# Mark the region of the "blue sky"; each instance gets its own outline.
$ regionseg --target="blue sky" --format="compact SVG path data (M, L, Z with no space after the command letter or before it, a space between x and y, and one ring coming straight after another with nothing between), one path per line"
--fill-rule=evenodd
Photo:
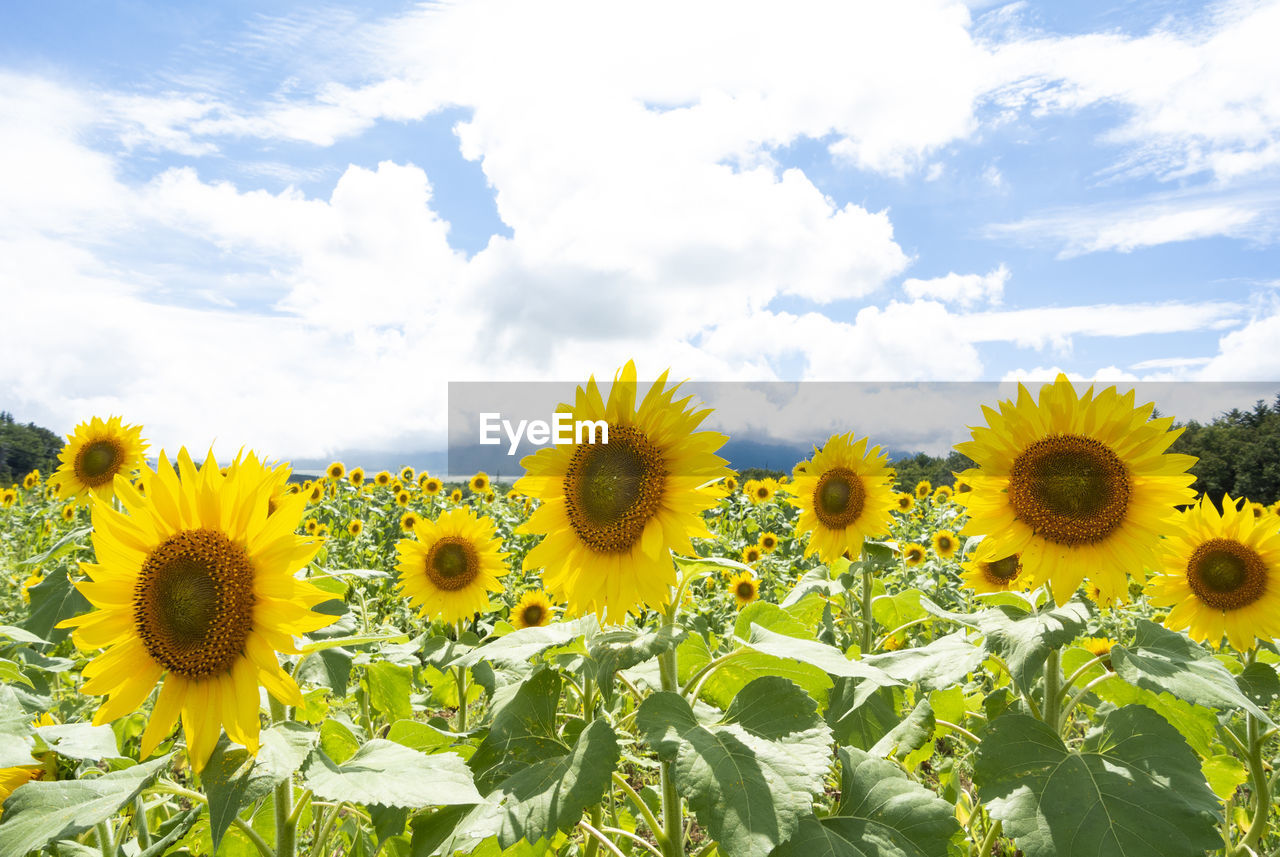
M0 407L63 432L92 414L123 413L164 445L253 446L281 456L320 457L341 450L440 448L447 380L578 380L636 358L642 372L710 380L1006 380L1054 373L1119 381L1280 379L1280 93L1273 35L1280 30L1280 3L839 3L759 4L435 3L369 2L356 4L91 2L8 5L0 25L0 283L12 316L0 378Z

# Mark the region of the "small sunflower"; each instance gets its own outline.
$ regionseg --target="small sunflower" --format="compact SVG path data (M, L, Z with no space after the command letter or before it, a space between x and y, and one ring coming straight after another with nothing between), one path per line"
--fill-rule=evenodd
M490 483L488 475L483 472L478 472L470 478L469 483L470 490L474 493L479 494L483 494L488 490Z
M317 527L314 535L319 538L327 538L329 534L329 528L327 524L321 523Z
M727 585L728 589L734 596L739 608L743 607L757 599L759 594L759 582L750 572L742 571L730 578Z
M330 464L326 470L326 474L329 479L337 481L343 479L346 474L345 466L342 462L336 461Z
M726 491L731 494L738 489L738 483L735 477L730 476L723 480L723 486Z
M1088 637L1080 640L1080 645L1095 657L1103 658L1102 664L1108 671L1112 671L1112 664L1109 656L1113 647L1117 645L1117 641L1106 637Z
M917 543L909 543L902 547L902 554L905 564L910 567L918 566L924 561L927 555L927 550L925 546Z
M793 480L805 475L809 472L810 463L806 460L797 463L792 470L792 476Z
M416 512L409 511L402 514L399 524L402 531L409 532L414 530L422 519Z
M952 475L955 476L954 489L954 494L961 494L970 492L972 490L972 486L966 480L955 474Z
M384 487L389 486L393 480L392 476L389 472L384 470L377 473L374 478L374 482L379 486Z
M419 611L422 617L440 617L445 623L467 618L487 608L490 592L501 592L502 586L498 579L509 571L505 562L507 554L500 552L501 545L492 520L478 517L468 509L455 509L443 512L437 520L419 520L412 529L416 538L401 540L397 546L399 556L400 590Z
M17 499L17 492L12 489L5 489L0 492L0 507L7 508L12 507L15 503Z
M905 492L899 492L895 494L895 506L898 511L903 513L910 512L913 508L915 504L915 499L912 494Z
M61 519L67 523L74 521L76 514L77 505L70 503L63 506L60 512Z
M754 564L760 560L764 552L759 545L750 545L743 550L741 556L742 562L749 564Z
M953 492L951 488L944 485L935 489L932 495L932 501L936 504L944 504L952 500Z
M933 489L931 482L927 480L921 480L915 488L914 493L917 500L924 500L930 497Z
M1280 636L1280 535L1271 524L1256 520L1249 510L1238 510L1230 497L1226 496L1221 513L1205 498L1178 517L1179 526L1162 541L1162 570L1149 584L1152 604L1171 607L1164 624L1172 630L1187 630L1192 639L1218 646L1225 635L1233 648L1243 652L1253 647L1256 639L1269 640Z
M87 500L91 494L104 501L110 500L114 491L114 477L119 474L129 477L136 468L142 465L147 444L141 437L141 426L123 425L121 417L113 416L104 421L96 416L89 422L77 425L59 455L60 465L49 482L57 486L61 496Z
M411 499L410 494L406 491L403 490L396 494L395 499L396 504L402 507L406 507L409 503Z
M359 519L353 519L348 524L346 529L349 535L353 537L359 537L363 531L364 525L363 521Z
M552 602L546 593L541 590L527 590L510 610L511 623L518 629L544 626L550 623L553 617L552 610Z
M34 489L40 483L40 474L38 470L33 470L24 477L23 483L23 487L28 490Z
M24 581L19 586L20 596L23 603L30 603L30 599L29 590L43 581L43 570L38 568Z
M313 518L309 518L304 521L303 527L308 534L313 535L317 532L319 526L319 522Z
M962 564L963 571L961 577L965 584L978 593L985 594L1023 588L1023 566L1019 556L1011 555L994 561L978 560L971 560Z
M1248 511L1251 513L1255 520L1262 520L1267 516L1268 512L1267 508L1263 504L1255 502L1248 502L1247 507Z
M433 497L439 494L443 487L441 480L435 477L429 476L420 483L421 490L425 494Z
M273 474L253 455L237 459L223 477L211 453L198 469L184 448L178 454L176 472L162 452L154 475L148 475L153 497L140 497L122 475L115 480L115 492L127 514L101 502L93 506L93 539L98 564L82 564L90 580L76 586L96 609L61 624L75 628L73 639L82 650L107 649L84 667L82 693L109 697L96 711L93 722L99 726L138 710L160 681L160 690L142 740L141 758L149 756L181 717L191 764L202 770L224 726L230 738L256 754L259 744L259 685L288 706L304 704L296 683L280 666L276 652L298 653L293 638L330 625L336 619L310 610L331 596L296 575L318 551L316 541L293 535L304 508L301 498L287 499L274 514L267 514L267 497Z
M365 478L365 473L361 468L357 467L351 470L347 476L349 483L356 487L360 487L363 485Z
M817 552L824 562L833 563L847 552L855 557L861 552L864 539L888 533L895 503L888 473L887 460L878 446L868 449L866 437L855 441L852 433L832 436L820 451L816 449L808 473L795 479L793 504L801 509L797 522L797 533L810 533L805 557Z
M319 482L315 482L309 488L306 495L309 502L314 503L319 502L325 495L324 485Z
M757 480L749 480L744 487L744 492L754 505L766 504L773 499L778 489L778 484L776 480L768 478Z
M578 391L573 405L561 404L557 412L569 413L574 421L585 420L607 424L607 442L587 442L547 447L521 460L527 474L516 483L516 489L542 502L517 532L546 536L524 559L525 569L545 569L542 579L550 592L567 603L571 613L593 612L615 623L639 607L664 605L677 578L670 551L693 555L692 537L711 538L701 514L718 503L714 483L727 475L724 460L714 454L728 438L715 432L694 431L711 411L694 409L690 397L674 400L679 384L668 388L664 372L638 403L635 365L629 362L616 376L606 402L593 378Z
M454 489L449 496L450 501L454 503L461 503L463 499L463 495L461 489Z
M771 532L765 532L760 536L759 545L765 553L771 553L778 547L778 536Z
M952 557L957 551L959 544L957 539L954 533L948 530L941 530L934 534L932 538L932 545L935 552L938 556L944 559Z
M406 484L414 482L416 477L415 470L412 466L405 465L400 469L398 476L400 481Z
M1041 388L1038 403L1021 384L1016 402L1006 400L998 410L985 408L988 425L972 429L972 440L955 447L979 465L963 474L974 490L955 496L970 514L964 535L986 534L973 559L988 561L1019 553L1032 588L1048 582L1058 603L1068 602L1087 574L1110 599L1128 596L1127 572L1143 579L1145 567L1156 567L1159 535L1176 516L1176 506L1192 501L1192 456L1165 453L1182 429L1170 430L1173 417L1151 419L1154 403L1135 408L1133 391L1121 396L1113 386L1095 394L1092 386L1080 397L1064 374Z

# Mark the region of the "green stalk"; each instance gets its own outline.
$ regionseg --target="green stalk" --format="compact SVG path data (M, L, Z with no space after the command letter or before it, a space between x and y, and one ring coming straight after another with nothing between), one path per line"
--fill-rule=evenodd
M276 839L275 848L276 857L296 857L296 826L297 820L293 815L293 788L292 777L288 777L274 789L274 808ZM287 722L286 706L268 693L272 722L276 724Z
M464 733L467 729L467 668L463 666L455 667L456 680L459 697L459 703L457 711L457 722L455 732ZM456 624L456 634L458 642L461 642L464 630L463 620L459 619Z
M144 802L141 794L139 794L134 803L134 813L135 827L139 845L144 851L150 847L152 843L152 838L149 830L147 824L146 812Z
M1247 761L1253 794L1253 818L1244 836L1239 842L1234 854L1239 857L1253 853L1254 847L1267 831L1270 805L1270 791L1263 758L1263 740L1260 721L1252 714L1246 713L1246 729L1248 750Z
M116 847L112 835L110 822L105 820L98 823L95 828L99 847L103 857L116 857Z
M1061 680L1060 653L1057 649L1051 649L1046 660L1044 671L1044 691L1042 709L1042 720L1056 730L1059 726L1059 715L1061 708L1060 690Z
M873 573L870 569L865 567L866 559L864 554L864 565L862 585L861 602L862 637L860 651L863 656L872 653L874 643L874 621L872 615L872 595Z
M661 765L661 777L663 820L665 840L662 844L664 857L684 857L684 830L680 795L676 787L673 762L663 761ZM662 691L679 693L677 650L673 647L659 655L660 674ZM664 627L673 628L679 601L673 600L664 613Z
M978 857L989 857L996 840L1002 829L1002 823L998 820L993 820L989 827L982 843L979 847Z

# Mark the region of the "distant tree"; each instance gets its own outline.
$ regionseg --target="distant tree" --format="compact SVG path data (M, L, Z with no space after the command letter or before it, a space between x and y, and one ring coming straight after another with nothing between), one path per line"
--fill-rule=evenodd
M46 478L58 465L58 455L64 444L64 440L50 430L29 423L25 425L17 423L10 412L0 411L0 484L5 486L17 482L34 469L39 469Z
M1193 420L1181 425L1183 432L1172 444L1169 451L1195 456L1199 461L1191 468L1196 477L1193 488L1208 495L1219 506L1225 493L1269 505L1280 498L1280 394L1271 405L1259 399L1251 410L1231 409L1205 425Z
M897 475L895 486L900 491L913 491L918 483L923 480L928 480L934 488L944 485L952 486L955 480L953 474L977 466L969 457L952 450L946 457L931 456L924 453L898 459L893 465Z

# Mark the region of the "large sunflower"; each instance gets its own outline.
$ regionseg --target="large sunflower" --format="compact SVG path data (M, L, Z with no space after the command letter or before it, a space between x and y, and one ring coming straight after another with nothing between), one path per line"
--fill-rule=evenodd
M79 500L87 500L90 494L107 501L113 496L114 477L118 474L130 477L134 469L142 465L147 444L141 437L141 426L123 425L121 416L113 416L104 421L98 417L77 425L59 455L60 465L50 480L50 484L56 485L62 497L75 497Z
M574 420L606 421L608 442L564 444L546 448L521 460L526 472L515 489L542 502L517 532L547 536L524 558L526 569L544 568L544 585L575 614L590 611L619 623L633 609L664 604L677 577L669 550L692 555L691 537L711 538L700 514L717 503L717 492L710 483L729 475L724 460L714 454L728 439L720 433L695 430L711 411L694 409L688 397L673 401L678 385L667 388L665 372L637 405L636 367L629 361L615 378L606 403L594 379L577 391L575 402L557 407Z
M230 738L256 753L259 741L259 684L284 704L303 704L297 684L281 669L276 652L296 653L294 637L330 625L335 619L309 609L331 596L294 575L316 554L318 543L294 534L306 502L302 496L285 496L274 513L268 514L268 498L274 474L253 455L235 461L224 478L211 454L198 470L185 448L181 449L176 473L162 451L155 474L148 473L149 497L141 497L122 475L115 480L115 491L127 514L100 502L93 509L93 542L98 563L82 565L90 580L77 586L96 609L62 624L75 627L74 640L84 650L106 648L83 669L85 694L109 696L96 712L93 723L99 726L139 709L159 681L163 681L142 741L142 757L149 756L181 717L192 765L203 768L224 726Z
M1012 555L995 560L985 561L973 560L963 563L961 577L965 584L981 595L1023 588L1025 581L1022 577L1023 567L1019 556Z
M1162 570L1149 584L1152 604L1171 607L1164 624L1174 630L1188 629L1191 638L1217 646L1225 635L1233 647L1242 651L1252 647L1255 638L1270 639L1280 636L1280 535L1272 525L1256 520L1248 507L1240 511L1229 496L1224 498L1221 514L1207 499L1178 516L1180 525L1168 534L1162 546Z
M967 509L969 516L963 535L987 534L972 556L975 561L992 561L1019 553L1031 588L1048 582L1059 604L1068 601L1087 574L1107 598L1125 597L1127 571L1142 579L1145 567L1156 567L1155 547L1162 531L1175 514L1175 507L1193 500L1188 471L1196 458L1164 452L1182 430L1170 430L1172 417L1152 419L1153 404L1135 408L1133 390L1122 396L1112 386L1095 395L1092 386L1080 397L1064 374L1056 381L1041 388L1038 404L1020 383L1017 402L1002 402L999 411L984 407L988 425L972 429L972 439L955 447L979 465L963 475L973 490L954 495Z
M420 612L423 617L440 617L446 622L469 618L475 613L484 610L489 602L488 592L501 592L502 586L497 578L507 573L506 554L500 551L501 543L491 519L478 517L469 509L452 509L442 513L436 521L418 518L411 528L416 538L398 541L400 590Z
M820 451L816 449L807 472L795 478L792 503L801 509L797 522L797 533L811 533L804 556L817 552L824 562L833 563L847 552L855 556L860 553L865 538L878 536L888 532L892 521L891 511L898 507L886 458L878 446L867 449L867 438L854 440L853 432L831 437Z

